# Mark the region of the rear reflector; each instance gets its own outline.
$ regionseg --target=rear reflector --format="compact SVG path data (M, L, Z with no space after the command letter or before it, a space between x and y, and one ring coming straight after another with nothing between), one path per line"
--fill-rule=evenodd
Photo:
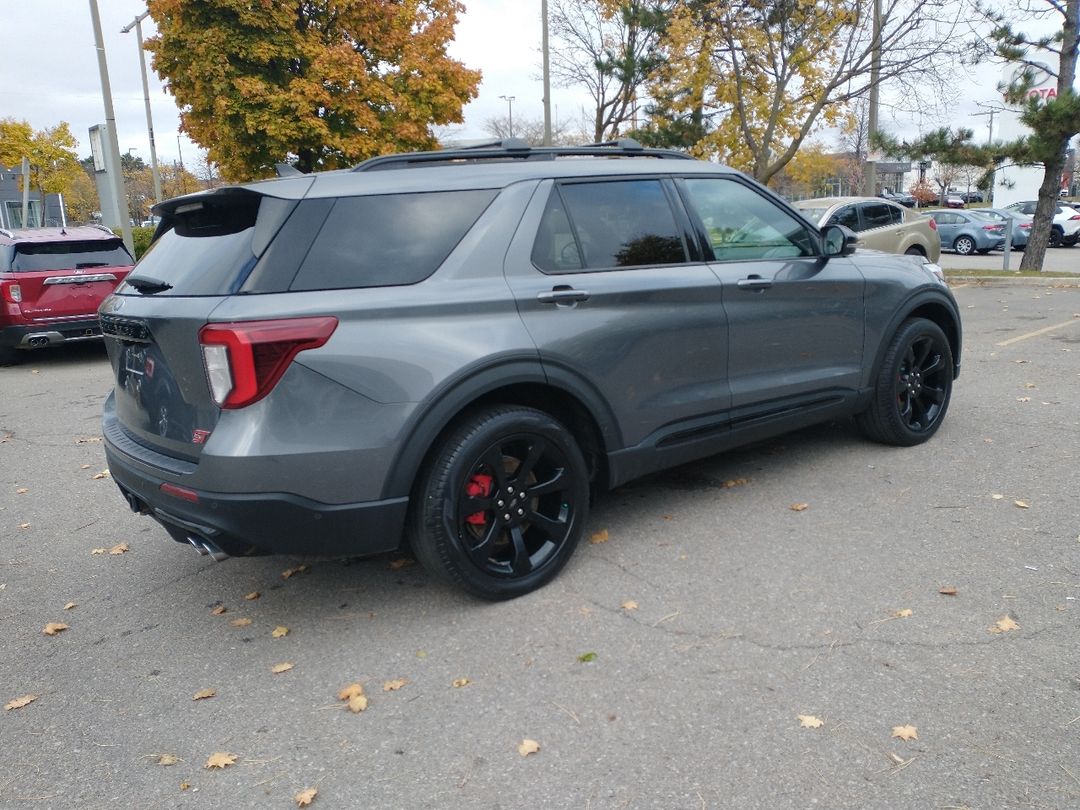
M159 491L165 494L193 503L199 503L199 498L198 493L192 490L168 483L162 483L159 487Z
M222 408L231 409L244 407L257 401L269 393L298 353L324 345L336 329L339 320L331 316L212 324L203 327L199 335L209 387L215 402Z

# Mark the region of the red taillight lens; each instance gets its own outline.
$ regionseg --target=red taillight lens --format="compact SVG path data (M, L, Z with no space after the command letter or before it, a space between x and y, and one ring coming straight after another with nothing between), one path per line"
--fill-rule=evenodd
M1028 222L1024 222L1018 226L1022 229L1029 229L1032 227L1032 223Z
M931 229L935 231L937 230L937 221L932 218L928 218L929 220L929 224Z
M19 303L22 301L21 292L21 286L17 283L8 281L0 283L0 290L2 290L2 298L5 302L12 303Z
M199 340L202 346L207 379L214 399L221 408L231 409L244 407L261 399L269 393L299 352L324 345L336 329L338 318L328 316L304 318L212 324L200 329Z
M981 229L988 231L1002 231L1004 226L994 224L983 225Z
M1076 220L1080 220L1080 214L1076 214L1076 215L1070 217L1069 220L1071 221Z

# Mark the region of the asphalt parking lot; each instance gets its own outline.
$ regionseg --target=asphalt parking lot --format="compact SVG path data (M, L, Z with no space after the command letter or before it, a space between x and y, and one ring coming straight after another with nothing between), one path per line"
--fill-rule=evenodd
M963 256L943 249L938 263L944 268L950 270L965 270L974 272L982 270L1004 270L1004 252L999 250L983 255L978 254ZM1080 273L1080 245L1071 247L1047 248L1043 265L1044 272ZM1008 270L1018 271L1023 257L1022 251L1010 251Z
M868 444L847 424L825 425L665 473L606 494L594 508L587 541L553 585L510 603L486 604L451 590L396 555L352 562L262 558L215 563L170 540L151 520L131 515L105 471L97 420L110 377L105 352L95 345L37 354L22 366L0 369L0 704L27 703L0 711L0 807L296 807L295 795L316 787L313 808L1077 808L1080 800L1080 294L1078 286L965 284L955 290L966 322L963 367L949 415L934 441L908 450ZM361 682L370 703L360 714L348 711L338 691ZM234 755L228 768L203 767L214 754ZM524 739L539 743L535 754L518 753ZM69 625L53 636L42 633L49 622Z

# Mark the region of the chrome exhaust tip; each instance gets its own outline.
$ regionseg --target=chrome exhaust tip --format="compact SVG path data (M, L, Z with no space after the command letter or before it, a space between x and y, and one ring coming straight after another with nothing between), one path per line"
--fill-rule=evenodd
M230 555L208 540L193 536L188 536L187 540L200 556L211 556L217 563L228 559Z
M208 551L199 540L190 536L186 539L200 556L207 556Z

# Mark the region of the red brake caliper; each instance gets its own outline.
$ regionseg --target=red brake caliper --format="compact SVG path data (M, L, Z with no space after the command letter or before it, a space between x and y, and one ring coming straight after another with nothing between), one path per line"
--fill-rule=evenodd
M485 498L490 497L493 483L493 477L489 475L479 474L475 474L465 486L465 492L468 497L481 497ZM481 526L487 523L486 515L484 511L479 511L465 517L465 522L469 524Z

